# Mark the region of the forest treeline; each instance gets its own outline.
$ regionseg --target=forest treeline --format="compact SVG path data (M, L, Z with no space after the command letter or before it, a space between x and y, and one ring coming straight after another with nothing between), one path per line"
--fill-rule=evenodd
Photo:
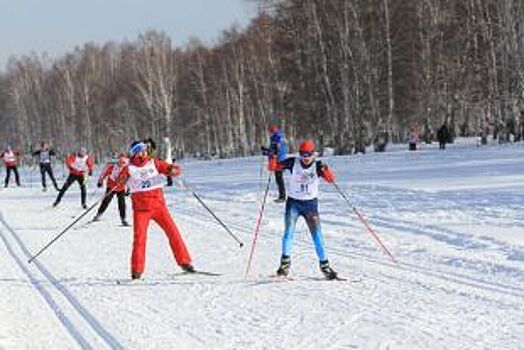
M214 154L224 157L258 154L260 145L267 142L267 125L276 123L283 128L291 148L304 138L311 138L343 155L358 151L382 135L391 141L403 141L410 128L417 127L423 132L447 122L454 134L475 135L491 127L497 132L519 135L524 117L524 0L259 0L260 12L245 29L232 28L225 31L211 48L194 39L182 47L175 45L164 32L146 31L135 40L121 43L89 43L53 60L34 53L11 59L0 77L0 141L25 151L42 139L51 140L56 148L67 151L86 145L98 158L110 151L121 151L133 138L152 137L164 150L168 144L178 154Z

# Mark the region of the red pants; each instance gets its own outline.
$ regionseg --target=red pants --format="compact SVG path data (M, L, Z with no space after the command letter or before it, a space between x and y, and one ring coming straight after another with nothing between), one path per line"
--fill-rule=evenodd
M175 259L178 265L190 264L191 260L190 256L178 229L169 212L163 200L159 200L147 210L134 210L133 218L134 234L133 247L131 261L131 272L143 273L145 265L145 257L147 234L148 225L151 219L155 221L164 231L167 236Z

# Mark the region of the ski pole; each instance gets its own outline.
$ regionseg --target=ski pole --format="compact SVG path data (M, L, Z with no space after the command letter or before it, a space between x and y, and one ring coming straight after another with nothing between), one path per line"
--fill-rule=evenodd
M262 191L263 181L264 163L265 157L266 156L262 155L260 164L259 177L259 193L263 192Z
M252 245L249 258L248 263L245 274L245 278L246 280L249 273L249 272L253 256L256 243L259 231L262 218L269 189L271 180L272 172L270 172L269 175L261 207L257 221L254 234Z
M191 190L192 194L198 201L215 219L228 233L231 237L238 242L241 249L243 246L243 242L234 234L231 231L217 216L205 203L200 197L200 196L193 191L187 183L186 181L182 180L181 179L183 186Z
M396 259L383 243L367 221L363 216L357 209L349 200L344 192L340 188L337 183L333 182L334 187L336 188L338 192L343 198L366 228L368 233L373 237L384 252L390 257L393 262L398 263Z
M114 188L108 192L101 198L98 200L87 209L78 217L65 228L49 242L39 251L28 260L28 263L30 263L48 248L63 235L88 213L104 199L110 194L114 191Z

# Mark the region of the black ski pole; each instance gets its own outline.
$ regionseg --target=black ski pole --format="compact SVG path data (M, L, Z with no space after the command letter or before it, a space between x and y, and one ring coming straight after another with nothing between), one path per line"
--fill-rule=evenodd
M243 242L234 234L231 231L216 215L204 202L188 185L186 181L182 180L182 182L186 188L190 189L192 192L192 194L207 211L214 217L217 221L229 234L232 238L236 240L240 247L241 249L243 246Z
M81 219L88 213L104 199L110 194L112 193L114 189L112 189L107 193L100 199L93 204L71 223L65 228L48 243L27 261L30 263L48 248L63 235Z

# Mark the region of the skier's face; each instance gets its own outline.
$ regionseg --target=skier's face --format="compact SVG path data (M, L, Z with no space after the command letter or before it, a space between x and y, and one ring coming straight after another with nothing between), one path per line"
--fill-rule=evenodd
M300 152L300 156L301 162L305 164L305 165L309 165L313 160L313 153L305 152Z
M137 157L137 158L142 160L143 159L147 158L148 153L147 152L146 150L141 150L143 151L138 152L135 157Z
M127 158L123 157L120 157L118 160L118 165L121 167L123 167L127 165Z

